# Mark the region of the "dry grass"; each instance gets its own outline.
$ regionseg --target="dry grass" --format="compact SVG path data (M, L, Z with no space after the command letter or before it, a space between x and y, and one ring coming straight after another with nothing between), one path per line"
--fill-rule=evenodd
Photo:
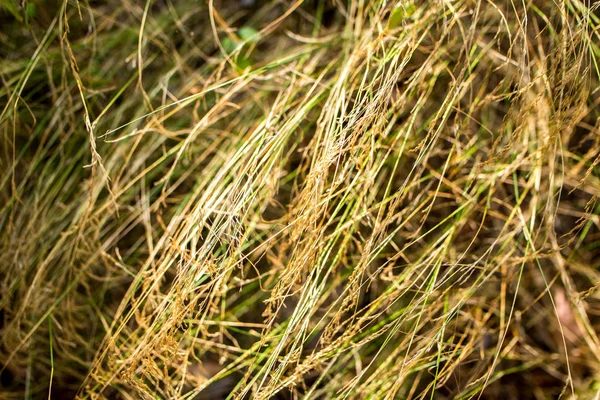
M0 361L2 398L183 398L187 399L346 398L558 398L597 399L600 394L600 207L600 19L599 4L572 0L495 1L455 0L396 2L379 0L217 1L150 0L70 1L1 0L0 19L0 283Z

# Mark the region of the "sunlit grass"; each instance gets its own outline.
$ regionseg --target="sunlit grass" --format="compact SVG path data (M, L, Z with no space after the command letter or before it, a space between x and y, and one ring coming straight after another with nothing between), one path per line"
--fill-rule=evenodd
M520 3L464 1L416 2L300 0L295 2L255 1L35 2L0 1L0 133L0 249L2 253L0 315L1 394L7 398L332 398L595 398L600 390L600 293L600 204L599 5L577 1Z

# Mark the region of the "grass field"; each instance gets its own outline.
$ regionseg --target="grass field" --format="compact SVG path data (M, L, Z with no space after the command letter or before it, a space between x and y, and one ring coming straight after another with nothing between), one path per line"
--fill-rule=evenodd
M600 399L600 3L589 0L145 0L0 0L0 399L468 399Z

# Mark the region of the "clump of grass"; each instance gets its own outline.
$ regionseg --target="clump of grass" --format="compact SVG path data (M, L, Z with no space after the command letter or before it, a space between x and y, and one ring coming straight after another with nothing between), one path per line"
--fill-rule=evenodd
M596 398L600 390L600 270L600 145L599 5L579 1L485 2L468 0L411 2L349 0L249 1L44 2L3 0L0 9L0 105L0 251L0 361L2 394L7 398L362 398Z

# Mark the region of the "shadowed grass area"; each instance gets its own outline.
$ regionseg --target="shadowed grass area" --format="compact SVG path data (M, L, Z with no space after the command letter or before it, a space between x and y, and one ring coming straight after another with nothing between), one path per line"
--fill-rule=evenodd
M70 1L0 0L0 398L244 399L374 399L553 398L596 399L600 394L600 102L600 4L573 0L496 1L272 0L217 1L149 0Z

